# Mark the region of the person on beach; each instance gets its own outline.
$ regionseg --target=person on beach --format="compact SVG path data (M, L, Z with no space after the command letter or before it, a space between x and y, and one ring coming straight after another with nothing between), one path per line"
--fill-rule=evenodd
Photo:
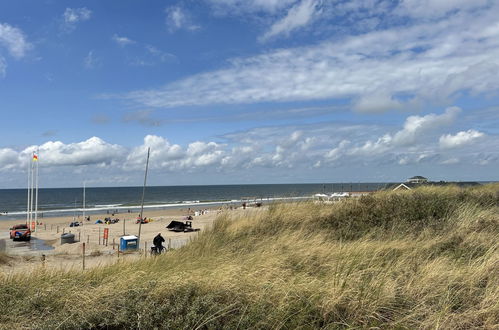
M154 245L156 249L156 253L160 254L163 250L164 248L165 247L161 244L166 241L165 240L161 235L161 233L158 233L158 235L154 237L153 241L153 245Z

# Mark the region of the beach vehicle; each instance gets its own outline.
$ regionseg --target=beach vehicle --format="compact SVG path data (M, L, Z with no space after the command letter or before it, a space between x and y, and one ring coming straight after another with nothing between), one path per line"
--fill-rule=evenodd
M10 238L14 240L24 240L29 241L31 238L31 231L28 226L29 225L23 224L18 224L20 225L16 225L11 228L10 229Z
M201 229L197 228L192 228L192 222L190 221L186 221L185 223L180 221L176 221L174 220L167 226L166 227L169 231L180 232L187 232L198 231Z

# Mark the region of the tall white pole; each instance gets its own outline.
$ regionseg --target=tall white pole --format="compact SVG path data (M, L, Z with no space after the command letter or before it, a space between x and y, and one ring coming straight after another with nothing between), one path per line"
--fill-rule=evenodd
M26 224L28 225L28 229L30 225L30 201L31 191L30 193L31 181L31 160L29 160L28 163L28 183L27 188L28 186L27 194L28 192L27 199L27 205L26 220Z
M33 219L33 214L34 194L34 184L35 180L34 175L34 163L33 159L34 157L34 153L33 151L31 162L30 160L31 166L31 186L30 184L31 189L30 206L30 228L33 229L35 228L31 228Z
M139 241L140 243L141 230L141 226L143 219L143 210L145 193L146 181L147 181L148 167L150 152L150 146L148 149L146 164L145 174L143 188L141 205L140 218L138 235Z
M86 205L85 202L86 204L85 198L86 198L85 194L86 184L84 180L83 187L83 219L85 219L85 209Z
M37 155L35 167L36 169L36 183L35 203L35 233L37 228L38 210L38 198L39 180L39 151L37 147Z

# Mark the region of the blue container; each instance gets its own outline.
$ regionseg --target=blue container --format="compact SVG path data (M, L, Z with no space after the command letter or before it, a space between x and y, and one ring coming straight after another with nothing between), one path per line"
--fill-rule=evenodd
M120 249L121 251L132 250L137 250L139 245L139 241L137 236L131 235L129 236L122 236L120 239Z

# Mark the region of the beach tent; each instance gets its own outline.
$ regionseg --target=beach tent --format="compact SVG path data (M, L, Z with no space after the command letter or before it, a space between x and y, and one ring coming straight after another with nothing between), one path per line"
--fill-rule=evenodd
M180 221L174 221L171 221L169 225L165 227L168 229L168 230L178 232L183 232L198 231L201 229L193 229L192 226L192 222L190 221L186 221L185 223Z

